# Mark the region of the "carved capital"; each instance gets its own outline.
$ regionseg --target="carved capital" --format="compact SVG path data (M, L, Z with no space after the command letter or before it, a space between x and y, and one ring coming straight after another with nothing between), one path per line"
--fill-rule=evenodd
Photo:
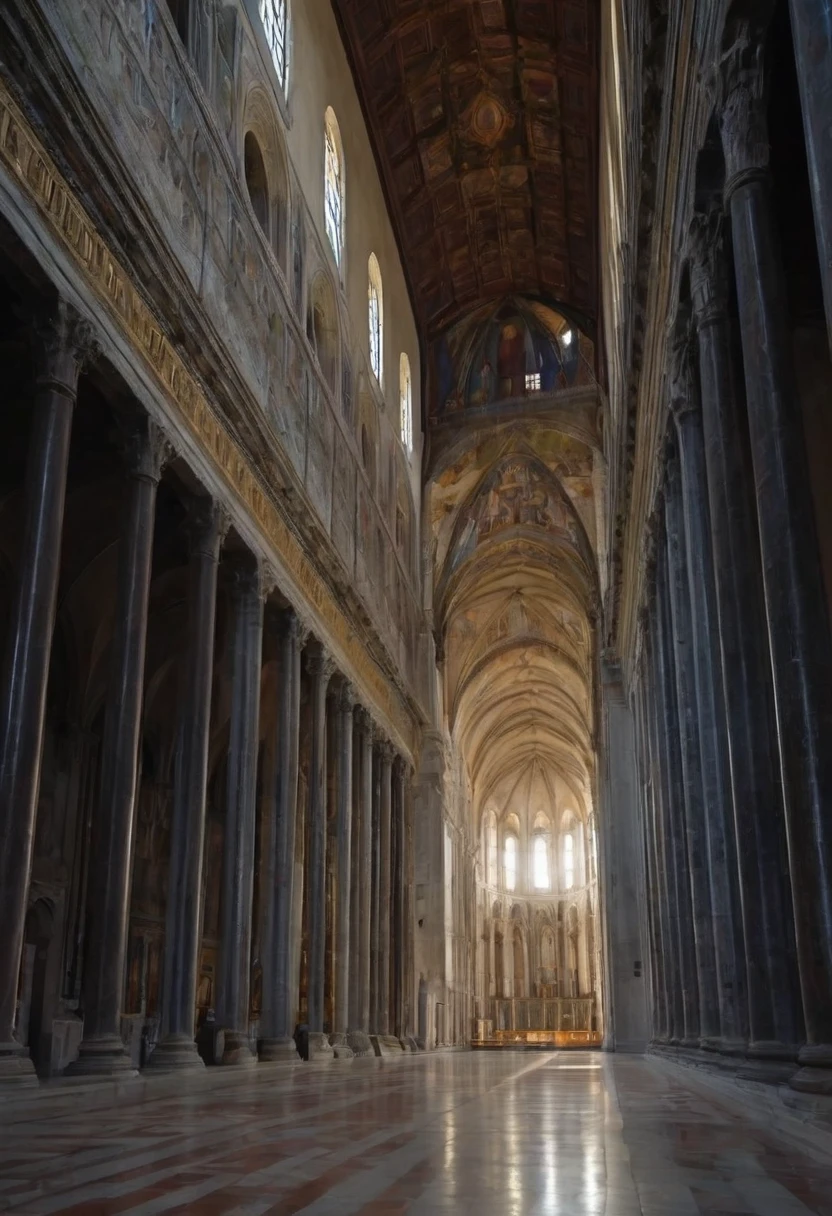
M699 328L712 324L726 315L728 299L728 271L724 213L714 206L706 212L696 213L691 222L688 236L691 294L695 318Z
M343 713L353 713L356 705L356 696L355 691L350 683L346 680L342 680L337 693L337 701L339 710Z
M334 661L320 642L313 642L307 649L305 658L307 671L312 679L321 683L325 689L336 669Z
M668 400L669 408L676 422L680 424L698 411L699 402L692 362L691 336L687 313L679 313L669 342L668 363Z
M369 711L363 706L358 706L355 711L355 717L359 730L364 736L366 741L372 743L375 733L375 727L373 719Z
M377 739L376 746L382 763L388 766L391 766L396 753L392 742L385 736L381 736Z
M185 528L191 555L203 554L216 562L219 557L219 552L230 525L230 518L223 505L209 495L193 496L188 502Z
M232 595L239 598L259 597L262 593L262 583L260 566L255 556L249 552L240 550L230 556L228 566L231 582Z
M278 585L278 576L276 570L269 561L261 561L261 595L265 600Z
M173 455L173 448L167 435L159 425L147 415L142 415L119 424L119 438L126 466L131 476L158 483L165 465Z
M738 187L749 181L766 176L768 172L770 148L766 114L765 79L762 64L763 39L754 37L748 28L744 26L722 64L722 102L719 117L726 168L725 197L727 202Z
M77 393L78 380L82 369L96 358L99 350L93 325L77 313L68 302L60 298L54 308L38 317L35 323L37 346L37 369L36 382L39 389L51 390L74 399Z

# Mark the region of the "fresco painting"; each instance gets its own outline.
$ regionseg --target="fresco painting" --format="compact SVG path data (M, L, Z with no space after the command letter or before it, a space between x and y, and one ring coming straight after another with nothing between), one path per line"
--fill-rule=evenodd
M432 350L431 414L435 420L469 409L478 409L542 394L549 394L594 382L592 367L594 352L592 343L577 327L559 313L538 301L510 300L484 314L480 313L460 323L434 342Z

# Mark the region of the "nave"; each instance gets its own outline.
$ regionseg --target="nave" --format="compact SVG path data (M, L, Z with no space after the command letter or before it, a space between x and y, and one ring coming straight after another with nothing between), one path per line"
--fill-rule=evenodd
M103 1099L100 1088L71 1086L54 1093L48 1110L43 1101L21 1100L0 1152L0 1210L16 1213L149 1216L160 1212L232 1216L349 1216L472 1214L484 1216L719 1216L828 1216L832 1209L832 1157L821 1147L790 1148L789 1136L753 1121L751 1112L657 1059L574 1052L436 1053L390 1060L358 1060L338 1069L262 1065L257 1071L211 1070L200 1077L134 1079ZM72 1124L56 1120L69 1103L77 1112Z

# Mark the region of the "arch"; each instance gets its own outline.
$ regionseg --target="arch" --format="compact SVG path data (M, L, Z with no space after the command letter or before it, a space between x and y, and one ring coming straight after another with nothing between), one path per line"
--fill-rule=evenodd
M257 137L250 129L244 136L244 174L250 202L258 223L269 241L271 237L269 185L263 155Z
M307 316L307 336L314 347L320 369L330 389L336 391L338 380L338 357L339 349L337 308L334 290L327 276L319 272L311 286Z
M399 364L399 405L400 437L403 445L408 455L412 454L413 446L412 389L412 380L409 357L405 352L401 352Z
M259 0L259 13L277 77L282 91L286 95L288 83L290 51L289 28L289 13L288 0Z
M368 321L370 366L380 387L383 387L384 360L383 356L384 334L383 301L383 288L380 267L375 254L371 253L368 262Z
M338 123L333 108L328 107L325 113L324 202L325 228L336 263L340 268L342 261L344 234L345 201L343 148Z

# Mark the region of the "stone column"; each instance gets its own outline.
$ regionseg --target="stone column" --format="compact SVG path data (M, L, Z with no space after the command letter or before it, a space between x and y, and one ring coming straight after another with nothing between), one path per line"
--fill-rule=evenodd
M301 928L294 915L294 883L296 840L301 676L301 653L306 635L293 609L287 609L279 614L278 623L280 646L280 681L274 785L270 797L272 847L268 863L263 959L263 1004L259 1056L262 1061L300 1062L294 1037L296 1011L295 996L298 979L292 970Z
M757 1059L794 1060L803 1033L802 1016L794 998L798 985L789 890L786 878L786 848L782 790L775 748L776 734L753 484L744 422L736 390L731 329L728 316L727 255L719 212L696 218L691 235L691 282L697 325L703 427L721 657L737 840L741 908L748 984L749 1056Z
M124 1071L132 1067L122 1041L120 1023L128 924L131 861L143 695L145 653L157 489L168 448L159 427L148 418L141 418L124 431L125 451L129 473L125 522L119 545L117 584L98 802L93 830L87 915L88 927L82 992L84 1028L79 1057L70 1068L74 1074L103 1074Z
M363 776L362 767L362 735L361 720L364 712L360 706L356 706L353 713L352 808L350 905L350 965L351 981L349 989L349 1028L351 1032L360 1025L361 992L360 987L360 887L361 882L360 859L360 839L361 835Z
M827 0L790 0L791 21L798 80L802 106L810 185L813 199L820 269L823 287L830 346L832 350L832 10Z
M668 482L665 499L665 518L670 612L669 616L668 651L672 656L675 678L674 703L678 714L682 786L681 798L684 808L688 871L690 876L692 913L699 1001L699 1033L701 1046L715 1051L720 1047L720 1025L705 811L695 686L695 671L686 544L681 495L681 476L675 451L668 460Z
M372 718L363 708L355 713L358 722L357 743L360 754L360 815L357 860L358 928L356 945L357 951L357 968L353 976L356 989L355 1022L348 1036L348 1042L355 1055L373 1055L369 1036L370 1011L371 905L372 844L373 738Z
M672 908L672 946L678 956L678 973L681 986L681 1046L698 1048L700 1041L700 1005L685 807L679 716L676 695L677 686L673 641L666 538L663 528L661 543L657 556L656 577L656 613L651 632L655 663L656 704L652 722L663 785L663 829L669 897ZM679 1026L678 1006L675 1020Z
M381 796L381 751L384 741L380 736L373 749L372 766L372 786L370 827L371 867L370 934L370 1005L369 1028L372 1037L379 1034L379 955L380 933L380 818Z
M344 682L338 694L336 727L337 783L337 898L335 933L335 1023L331 1042L337 1058L351 1058L354 1054L347 1041L347 1035L350 1028L350 990L351 884L353 796L353 748L355 695L349 684Z
M149 1060L152 1066L174 1069L204 1066L195 1044L194 1025L201 922L202 876L218 563L226 519L219 504L208 497L191 500L189 527L190 548L187 649L185 654L175 765L170 862L167 903L161 1040Z
M727 730L723 690L703 433L698 387L692 367L689 328L686 316L674 345L670 400L678 441L687 562L694 683L711 896L720 1021L720 1051L730 1055L744 1055L747 1048L747 986L741 924L735 827L727 748Z
M0 1081L31 1080L35 1073L27 1052L13 1035L39 785L47 684L58 587L62 531L71 428L80 372L85 358L92 353L92 330L61 300L54 314L41 329L35 353L36 375L24 492L24 513L14 594L4 656L0 713L0 923L3 927L3 948L0 952Z
M327 819L325 770L326 756L326 736L327 690L334 668L332 661L319 643L309 647L307 662L311 683L311 748L309 772L308 815L308 837L309 847L307 867L308 913L308 1016L309 1061L326 1061L333 1058L333 1050L323 1031L325 950L326 942L326 841Z
M733 70L727 75L725 103L720 117L726 164L725 198L730 208L754 481L756 493L769 645L771 653L780 759L783 782L801 990L807 1041L798 1058L806 1066L791 1083L797 1087L832 1093L832 747L832 640L818 549L814 513L786 310L786 290L771 208L765 109L760 74Z
M251 554L240 552L231 559L232 582L230 600L229 644L231 663L231 704L229 730L227 803L223 850L222 922L218 972L218 1023L226 1031L222 1064L250 1066L257 1062L249 1043L249 1006L251 963L251 934L261 669L264 596L262 575L257 561Z
M403 1042L407 1036L406 1019L406 907L407 893L406 854L407 838L405 804L405 791L406 771L404 762L400 757L394 766L393 804L395 845L393 942L392 946L395 996L393 1031ZM484 995L488 996L486 983Z
M391 938L392 908L391 892L392 862L391 838L392 832L392 779L393 747L386 739L379 748L380 772L379 825L378 829L379 845L379 905L377 995L377 1029L379 1036L390 1036Z

